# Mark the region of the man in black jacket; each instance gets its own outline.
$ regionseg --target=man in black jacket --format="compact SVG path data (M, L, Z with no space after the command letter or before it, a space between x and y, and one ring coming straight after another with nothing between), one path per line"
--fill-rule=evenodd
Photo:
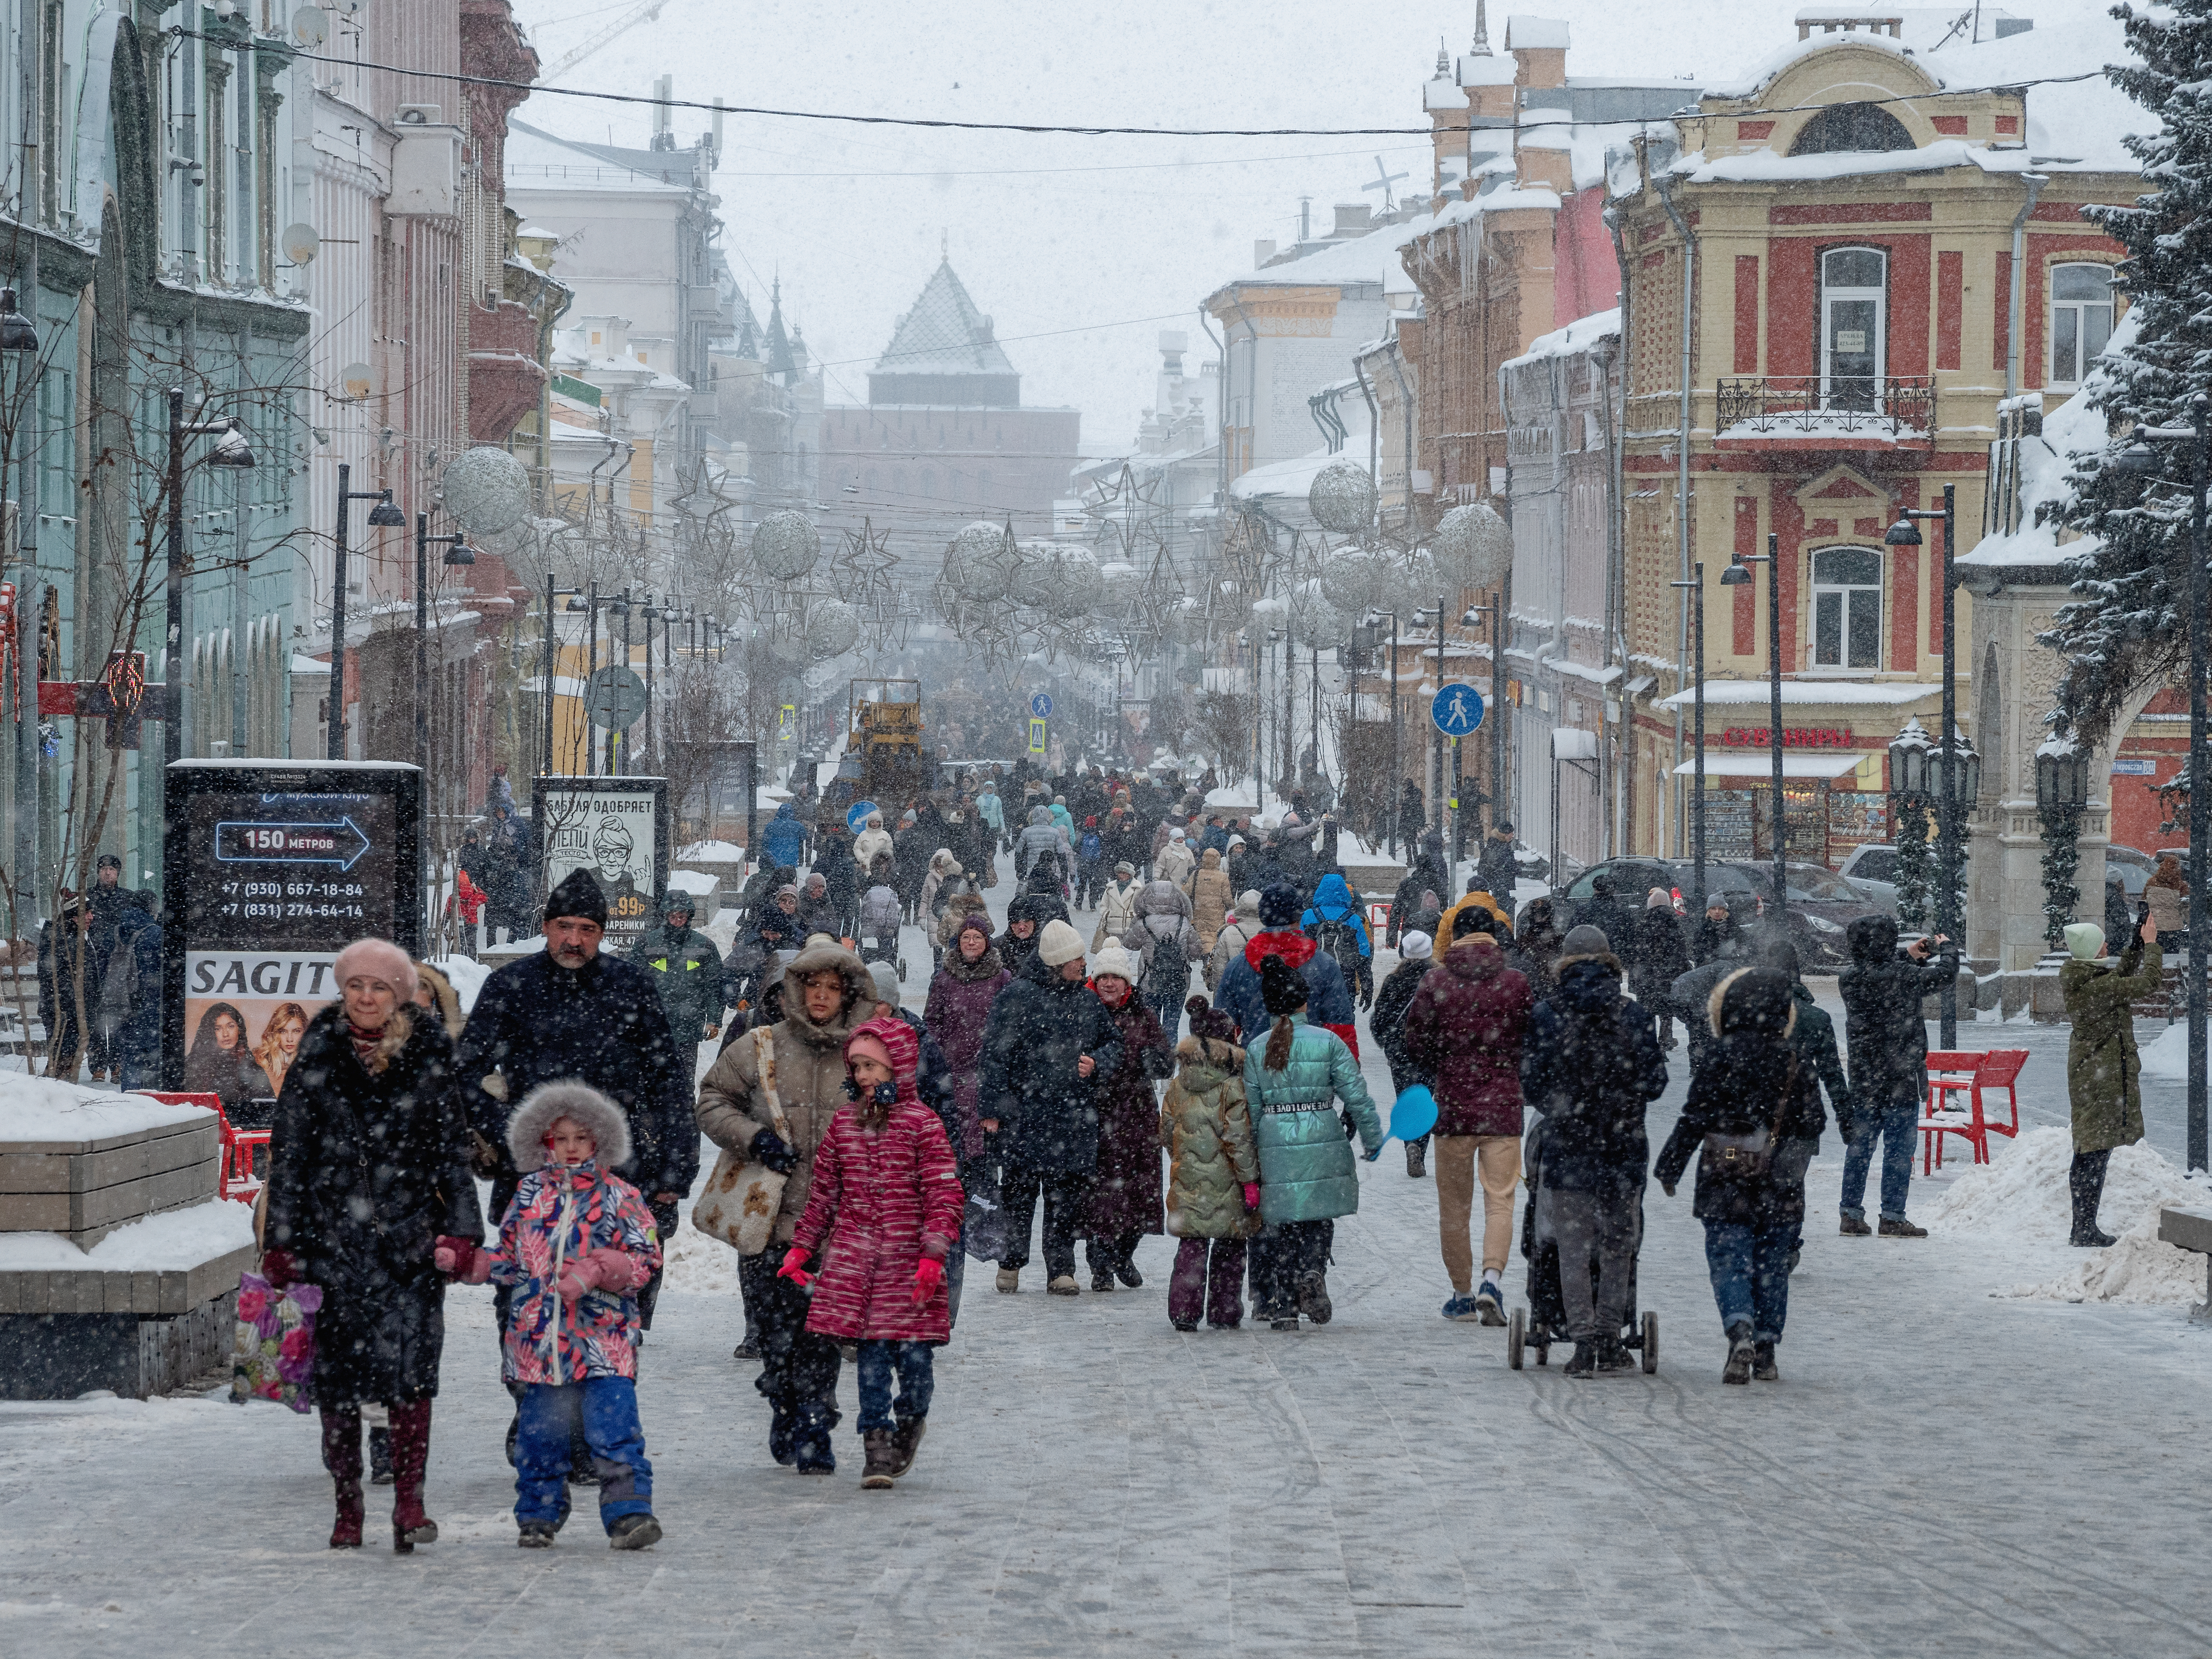
M1413 920L1425 890L1436 892L1440 897L1449 890L1449 879L1444 865L1443 836L1432 830L1422 834L1419 850L1407 875L1397 886L1390 912L1385 944L1395 949L1405 932L1417 925Z
M599 951L608 907L591 870L580 867L552 890L544 912L547 948L495 971L484 981L457 1046L455 1066L471 1130L493 1151L491 1215L501 1218L520 1181L505 1140L507 1118L531 1091L550 1081L580 1080L610 1096L624 1112L631 1132L632 1157L610 1171L636 1186L652 1210L664 1245L677 1228L678 1203L693 1184L698 1168L698 1133L693 1115L696 1040L679 1042L672 1032L655 979L647 969ZM649 1328L660 1277L657 1273L639 1296L643 1323ZM495 1073L503 1085L496 1094L484 1085Z
M1863 1194L1877 1141L1884 1141L1879 1231L1884 1237L1921 1237L1926 1231L1907 1220L1905 1210L1919 1109L1926 1088L1927 1041L1921 1003L1957 975L1956 948L1942 934L1917 940L1900 951L1895 921L1878 914L1851 921L1845 939L1852 960L1838 975L1838 985L1846 1013L1845 1033L1855 1132L1849 1140L1842 1176L1840 1233L1863 1237L1873 1231L1864 1218Z

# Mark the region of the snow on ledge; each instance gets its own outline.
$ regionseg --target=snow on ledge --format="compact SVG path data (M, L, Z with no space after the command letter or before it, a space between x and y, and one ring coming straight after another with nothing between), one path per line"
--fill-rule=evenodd
M217 1198L191 1207L152 1215L113 1230L87 1252L62 1234L49 1232L0 1233L0 1272L88 1271L120 1273L185 1272L254 1243L252 1206Z
M0 1073L0 1145L103 1140L198 1121L210 1116L207 1108L191 1104L165 1103L139 1093L112 1093L15 1073Z

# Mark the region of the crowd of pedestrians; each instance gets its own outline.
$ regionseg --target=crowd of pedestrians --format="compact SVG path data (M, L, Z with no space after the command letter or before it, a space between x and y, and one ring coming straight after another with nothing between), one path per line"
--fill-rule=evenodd
M1804 984L1791 946L1747 939L1724 907L1686 917L1662 889L1632 904L1602 884L1565 926L1550 896L1515 906L1510 828L1488 836L1471 891L1452 895L1440 841L1424 841L1378 938L1334 858L1331 820L1235 825L1186 798L1147 830L1128 791L1087 776L1055 786L968 780L948 811L932 800L872 814L857 836L781 806L769 825L732 951L718 954L682 892L620 960L602 951L607 902L590 872L572 873L544 903L544 948L492 973L467 1012L391 945L362 939L337 961L342 1000L308 1019L283 1069L269 1187L264 1275L325 1287L315 1381L337 1503L334 1547L362 1541L363 1424L395 1486L394 1548L434 1539L422 1496L448 1284L492 1285L522 1544L548 1546L568 1519L571 1488L596 1488L610 1541L638 1549L659 1537L635 1376L703 1133L760 1207L757 1239L739 1255L743 1362L757 1364L772 1458L805 1474L834 1473L841 1368L856 1366L864 1487L890 1487L915 1465L933 1402L933 1352L955 1328L969 1256L993 1266L999 1293L1022 1293L1035 1244L1048 1296L1091 1295L1141 1289L1145 1240L1174 1237L1166 1313L1178 1332L1258 1322L1278 1332L1329 1324L1334 1224L1359 1207L1358 1161L1379 1158L1386 1129L1360 1071L1361 1012L1398 1097L1428 1091L1434 1125L1407 1146L1407 1175L1434 1182L1445 1319L1504 1324L1516 1247L1581 1381L1632 1369L1647 1190L1691 1177L1730 1383L1775 1380L1805 1221L1805 1176L1833 1115L1845 1146L1840 1231L1909 1238L1910 1142L1926 1051L1919 1002L1957 968L1946 940L1900 941L1881 918L1852 926L1843 1042ZM2093 925L2071 929L2064 989L2075 1024L2075 1243L2089 1242L2109 1151L2142 1134L2128 1005L2158 965L2153 921L2112 961ZM1675 1020L1690 1036L1688 1101L1654 1159L1646 1114L1667 1085ZM934 963L920 1012L901 1006L906 927L922 931ZM1002 933L983 896L1013 861ZM1883 1153L1877 1226L1861 1207L1877 1151ZM952 842L907 858L915 833ZM698 1044L720 1044L696 1086Z

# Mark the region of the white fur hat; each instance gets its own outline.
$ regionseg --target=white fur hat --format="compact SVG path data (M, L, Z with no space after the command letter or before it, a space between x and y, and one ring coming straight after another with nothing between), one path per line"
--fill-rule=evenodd
M627 1121L622 1109L603 1092L579 1081L565 1080L541 1085L531 1092L510 1116L506 1132L509 1150L518 1170L526 1173L541 1169L546 1161L545 1138L556 1121L565 1116L591 1133L596 1143L595 1159L603 1170L628 1163L632 1151Z
M1047 923L1039 936L1038 956L1048 967L1059 968L1085 955L1083 939L1074 928L1064 921L1055 920Z
M1110 943L1092 953L1089 959L1090 975L1093 979L1109 975L1121 977L1134 987L1140 980L1142 973L1141 963L1136 954L1116 942Z

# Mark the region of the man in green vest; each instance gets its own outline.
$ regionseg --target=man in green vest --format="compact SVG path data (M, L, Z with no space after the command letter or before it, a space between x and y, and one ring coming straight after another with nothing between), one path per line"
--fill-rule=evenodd
M722 957L711 939L690 927L696 904L690 893L671 889L659 909L663 921L646 930L629 953L629 959L653 975L671 1029L680 1042L714 1039L729 1001Z

